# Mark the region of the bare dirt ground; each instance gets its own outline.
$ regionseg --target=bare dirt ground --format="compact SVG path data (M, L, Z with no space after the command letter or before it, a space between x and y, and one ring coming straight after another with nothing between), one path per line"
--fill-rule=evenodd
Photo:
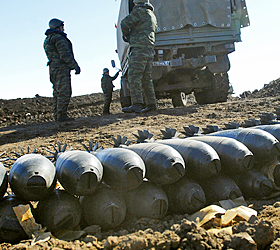
M113 147L112 137L120 136L127 136L129 140L137 140L133 134L138 134L138 130L147 130L154 135L154 139L162 139L163 135L160 130L167 127L174 128L179 132L184 131L183 127L190 125L198 126L201 130L208 125L217 125L222 129L226 123L232 122L241 123L251 118L258 118L263 113L274 113L276 108L280 106L279 86L280 78L265 85L262 90L246 93L246 98L230 97L227 102L207 105L197 105L193 97L185 108L173 108L171 100L163 99L158 101L158 111L145 114L125 114L121 112L118 90L114 92L111 108L111 115L102 116L103 100L103 94L99 93L84 96L72 97L69 109L70 116L74 117L75 121L58 125L52 118L52 98L46 97L39 97L9 100L0 100L0 153L6 152L3 157L15 157L14 151L21 153L21 146L26 154L29 147L31 151L36 148L38 153L45 155L50 155L45 149L53 150L52 144L56 146L58 142L67 143L71 148L84 150L81 143L96 142L104 148ZM99 229L80 239L72 242L60 240L54 238L48 241L31 247L28 240L16 245L2 244L0 249L121 249L279 249L280 243L280 202L280 197L270 200L264 200L258 201L254 200L246 201L258 212L258 219L250 223L244 222L237 224L234 235L225 234L216 235L187 221L183 215L168 216L164 221L159 221L142 219L114 231L103 232ZM254 240L258 244L258 248L243 235L244 231L250 234Z

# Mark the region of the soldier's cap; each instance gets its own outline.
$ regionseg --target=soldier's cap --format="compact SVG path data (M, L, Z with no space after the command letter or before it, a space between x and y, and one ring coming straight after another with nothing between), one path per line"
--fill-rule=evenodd
M60 26L64 25L64 21L60 20L56 18L54 18L49 21L49 25L50 29L55 29Z
M103 74L106 73L110 72L109 71L109 69L108 68L104 68L103 70Z

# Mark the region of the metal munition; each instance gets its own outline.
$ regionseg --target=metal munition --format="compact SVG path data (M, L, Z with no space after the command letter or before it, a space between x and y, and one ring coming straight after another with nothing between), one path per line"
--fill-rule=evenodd
M140 144L135 144L128 147L128 148L136 153L141 157L145 164L146 168L146 173L145 177L154 183L161 185L170 184L175 182L184 176L185 172L185 165L184 160L179 152L173 148L167 145L155 143L138 143Z
M163 190L164 190L168 198L169 204L169 211L178 214L191 214L203 208L206 202L206 198L204 192L202 188L196 181L186 178L181 178L180 180L174 183L167 185L162 186Z
M144 217L154 219L163 219L167 212L168 208L168 199L165 193L162 188L153 183L149 181L144 181L140 186L135 189L125 193L124 196L127 208L127 213L138 218Z
M263 130L271 134L279 141L280 141L280 124L272 124L274 125L270 124L272 125L262 125L250 127L252 129L258 129Z
M50 160L43 156L39 154L26 154L17 159L12 166L9 173L9 183L12 190L20 199L31 201L36 201L42 199L52 193L55 187L57 181L56 176L56 171L55 167Z
M97 187L100 183L102 179L103 173L103 169L102 165L98 159L93 155L87 152L75 150L71 151L67 151L59 155L59 156L56 162L56 167L58 179L61 184L65 190L71 194L76 195L82 196L83 195L92 194Z
M254 169L251 170L243 173L242 174L242 179L240 175L234 175L230 177L236 182L236 183L239 187L243 195L246 199L251 198L259 198L259 199L270 196L272 194L273 190L273 185L272 183L265 175L258 171Z
M94 154L99 160L102 164L104 169L103 181L108 185L114 188L121 190L131 190L139 186L143 181L146 171L145 165L143 161L139 155L132 151L124 148L107 148L102 150L95 153Z
M214 176L203 181L198 182L202 187L204 191L206 198L207 204L209 204L223 200L227 200L229 199L233 200L237 198L242 196L242 192L238 186L231 178L224 174L218 174Z
M199 136L187 138L186 140L194 140L203 142L207 144L213 148L218 154L220 158L221 162L222 171L225 173L230 174L243 172L253 168L254 164L254 156L252 152L242 143L234 139L220 136L214 136L208 135L210 136Z
M168 139L159 141L156 142L170 146L179 152L183 158L185 162L185 176L188 178L194 179L196 180L206 178L215 175L221 171L221 164L220 159L216 151L211 147L205 143L199 141L184 139Z
M275 167L273 173L274 182L277 187L280 187L280 167L279 162Z
M28 239L28 237L23 228L20 224L13 210L13 207L20 205L24 205L29 204L28 202L21 200L14 195L8 195L10 196L5 196L1 202L0 203L0 243L4 243L4 242L13 244L18 243L22 240L24 240Z
M68 193L64 190L54 190L54 192L45 199L41 200L38 204L36 210L36 219L51 232L54 232L62 230L69 230L73 229L79 225L82 215L82 211L80 203L78 199L74 196Z
M8 177L6 169L2 163L0 163L0 200L2 199L6 192L8 187Z
M82 208L83 214L83 219L87 225L99 225L103 229L112 229L120 225L123 221L126 215L126 204L122 194L113 189L109 187L102 186L97 189L93 194L81 197L80 200Z
M227 130L215 132L210 134L212 136L220 136L232 138L237 140L244 144L254 154L256 162L260 163L261 162L267 162L272 160L276 157L280 155L280 148L279 141L271 134L265 131L257 129L247 128L242 129L237 129Z

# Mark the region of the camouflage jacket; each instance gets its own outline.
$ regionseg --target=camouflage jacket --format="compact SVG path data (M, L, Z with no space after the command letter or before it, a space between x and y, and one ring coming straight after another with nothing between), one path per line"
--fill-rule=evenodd
M67 36L64 32L56 30L57 29L48 29L45 33L46 37L44 43L44 49L46 54L49 61L48 64L51 67L65 68L69 68L70 70L75 69L78 65L74 57L71 41L67 38Z
M103 93L109 93L113 91L114 86L112 82L113 81L118 77L119 73L118 71L113 77L112 77L108 75L103 75L103 77L101 79L101 86Z
M130 14L124 18L121 22L121 26L123 37L129 41L130 47L153 47L155 43L155 32L157 25L157 21L153 11L154 9L151 4L142 4L138 6L135 6Z

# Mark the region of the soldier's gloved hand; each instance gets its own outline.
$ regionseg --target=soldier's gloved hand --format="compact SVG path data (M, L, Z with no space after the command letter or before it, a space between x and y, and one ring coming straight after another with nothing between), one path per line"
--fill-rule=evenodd
M81 70L79 66L78 65L75 69L75 74L77 74L75 75L80 74Z

